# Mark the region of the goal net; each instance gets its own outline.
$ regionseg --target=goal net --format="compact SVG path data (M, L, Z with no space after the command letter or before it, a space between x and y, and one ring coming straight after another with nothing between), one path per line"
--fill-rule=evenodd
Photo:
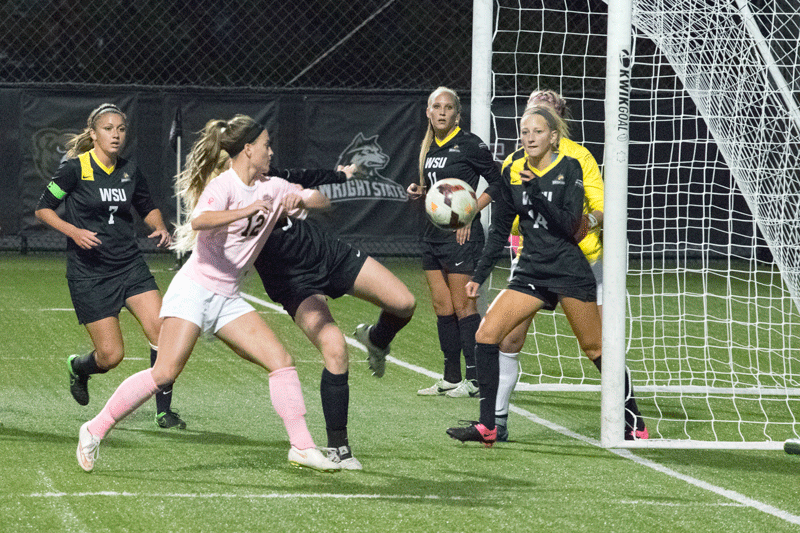
M750 1L744 0L632 0L633 33L629 152L627 314L627 365L651 438L636 445L651 446L776 448L800 432L800 292L800 116L797 99L800 89L800 4L793 0ZM607 7L601 0L496 0L493 44L493 137L506 154L517 147L518 121L532 89L556 89L570 102L572 138L592 151L602 168L603 158ZM516 390L599 391L601 376L580 350L565 317L559 311L538 313L520 356L522 374ZM492 274L490 293L504 288L509 270L501 266Z

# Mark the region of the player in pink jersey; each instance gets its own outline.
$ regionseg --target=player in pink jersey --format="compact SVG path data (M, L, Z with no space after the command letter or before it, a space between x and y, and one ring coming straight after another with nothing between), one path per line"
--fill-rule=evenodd
M117 423L161 389L173 383L181 373L202 331L212 332L241 357L262 367L269 372L269 387L272 404L285 423L291 446L288 457L291 464L326 471L342 469L318 450L306 426L304 401L298 376L290 356L252 306L239 296L239 285L279 218L285 216L305 217L306 209L326 208L331 202L318 191L305 189L279 178L266 177L272 154L267 131L249 117L238 115L228 121L210 120L188 156L187 168L177 180L184 207L192 212L187 223L179 228L175 246L193 250L191 257L174 278L165 295L161 311L164 321L159 338L159 355L154 367L130 376L117 389L97 416L80 427L77 460L84 470L91 471L98 455L99 443Z

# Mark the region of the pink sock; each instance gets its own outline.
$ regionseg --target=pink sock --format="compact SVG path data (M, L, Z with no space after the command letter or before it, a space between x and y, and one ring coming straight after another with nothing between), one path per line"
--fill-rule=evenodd
M269 373L269 387L271 401L275 410L283 420L288 434L291 445L301 450L316 447L308 430L304 416L306 412L300 383L295 367L285 367Z
M156 393L159 389L152 377L151 370L148 368L129 377L121 383L97 416L89 422L88 429L91 434L100 438L104 438L114 425L135 410Z

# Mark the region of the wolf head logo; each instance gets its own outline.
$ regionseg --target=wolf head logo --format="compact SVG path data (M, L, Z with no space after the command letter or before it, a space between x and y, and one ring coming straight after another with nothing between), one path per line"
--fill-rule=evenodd
M35 132L32 137L33 151L33 156L34 162L37 172L44 181L49 181L54 174L67 151L66 144L71 137L78 132L67 130L59 130L51 128L44 128Z
M344 150L340 155L337 165L344 165L355 164L358 169L357 173L361 178L370 179L382 177L378 170L384 169L388 165L390 158L383 151L377 141L378 135L370 137L365 137L360 131L348 146Z

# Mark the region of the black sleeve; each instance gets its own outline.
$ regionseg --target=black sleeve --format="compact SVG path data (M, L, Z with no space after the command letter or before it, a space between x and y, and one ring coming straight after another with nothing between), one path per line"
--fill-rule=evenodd
M582 170L577 160L570 159L567 166L565 191L563 205L560 206L553 202L547 201L539 189L538 181L532 180L524 184L529 195L533 208L547 220L549 227L555 228L570 241L574 240L574 235L578 229L583 212L585 194L582 182Z
M485 192L494 199L500 195L500 188L502 185L502 178L499 168L486 144L479 140L474 160L475 162L475 168L478 173L486 179L488 186Z
M323 184L334 183L342 183L348 180L344 172L325 169L278 169L271 166L269 171L269 175L282 178L289 182L299 184L305 188L312 188Z
M488 277L506 245L516 213L510 189L506 186L501 185L496 189L499 193L497 197L493 197L491 216L491 222L486 243L472 279L472 280L481 285Z
M63 161L59 166L55 174L48 185L43 192L35 209L55 209L60 205L64 198L74 190L78 182L80 170L74 163L76 160L72 159Z
M151 196L147 182L145 178L137 166L134 171L136 183L133 195L132 204L136 210L140 217L144 218L152 211L157 208Z

